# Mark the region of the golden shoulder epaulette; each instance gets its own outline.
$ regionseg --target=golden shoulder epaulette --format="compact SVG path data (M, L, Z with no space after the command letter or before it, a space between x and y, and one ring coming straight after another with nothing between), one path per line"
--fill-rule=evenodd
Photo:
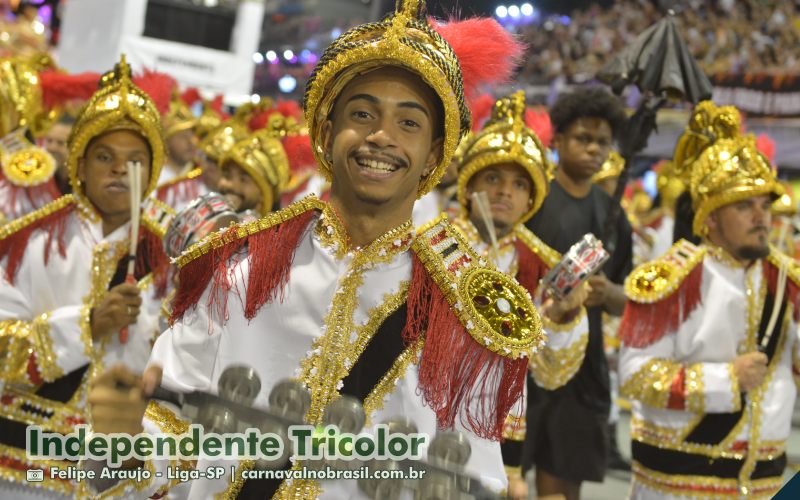
M23 216L13 220L0 228L0 241L40 220L77 202L73 194L68 194L56 199L40 208Z
M325 203L312 195L296 202L279 211L268 214L260 219L250 222L237 224L210 234L187 249L173 261L180 269L199 257L228 244L270 228L312 209L323 210Z
M143 202L141 223L149 230L163 240L169 226L176 213L174 209L168 205L154 197L150 196Z
M184 181L193 179L199 177L202 173L202 168L195 168L187 172L172 179L166 181L159 185L156 189L161 189L172 186Z
M800 286L800 264L796 260L777 249L771 246L769 255L766 260L779 269L783 263L787 268L787 276L795 285Z
M535 254L540 257L545 264L551 269L558 264L562 257L560 253L550 247L538 238L535 234L522 224L519 224L515 230L516 237L521 241Z
M634 270L625 281L625 292L629 299L639 303L650 303L657 302L669 296L678 289L683 281L697 265L701 263L706 253L706 249L683 239L674 244L671 249L658 259L641 265Z
M434 281L447 299L463 326L477 342L497 354L514 359L533 354L544 341L541 322L527 291L512 278L496 270L477 256L459 233L449 222L445 214L420 228L412 248Z

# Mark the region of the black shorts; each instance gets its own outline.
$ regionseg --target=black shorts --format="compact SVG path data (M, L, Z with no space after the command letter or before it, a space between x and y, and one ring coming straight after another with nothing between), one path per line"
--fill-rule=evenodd
M586 406L570 391L547 391L536 387L528 399L527 434L523 449L523 469L536 468L564 480L575 482L589 481L602 482L606 471L609 448L609 438L608 415ZM529 391L535 384L529 383Z

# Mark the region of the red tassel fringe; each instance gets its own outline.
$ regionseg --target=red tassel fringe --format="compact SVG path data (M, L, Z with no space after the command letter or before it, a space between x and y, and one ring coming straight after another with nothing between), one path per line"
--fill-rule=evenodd
M697 265L682 282L678 290L674 291L670 296L656 303L650 304L644 304L628 301L619 329L619 336L622 342L628 347L641 348L651 345L668 333L675 332L702 301L701 293L702 275L703 265Z
M219 318L227 318L227 292L230 288L228 260L247 244L250 263L245 314L248 319L252 319L263 304L274 299L278 292L283 299L284 287L288 281L295 250L303 233L314 215L314 211L310 210L277 226L260 232L245 238L236 238L237 226L233 226L224 234L229 235L230 242L190 262L179 271L179 287L172 305L171 325L181 319L187 310L196 306L205 290L213 280L212 288L206 307L215 307Z
M44 258L47 265L54 238L59 253L62 257L66 257L66 246L64 241L66 226L66 218L75 208L75 204L69 204L59 210L37 220L0 241L0 259L7 257L5 272L7 281L13 284L24 254L27 249L28 240L37 229L44 229L48 235Z
M519 283L528 290L532 297L534 297L540 281L545 275L548 272L549 268L541 258L530 250L522 241L518 240L515 243L518 259L518 272L516 278Z
M279 293L279 300L283 302L285 286L288 282L295 251L301 238L316 213L310 210L284 223L260 232L250 237L248 243L249 247L250 269L247 288L247 299L245 309L245 315L246 319L252 319L264 304L273 301Z
M140 240L137 247L137 261L135 267L135 275L139 280L149 272L153 273L155 287L157 296L161 297L165 296L171 273L171 267L169 258L165 252L161 238L144 226L140 226Z
M794 312L794 321L800 321L800 304L798 304L798 300L800 297L800 288L794 281L787 277L785 292L785 299L793 306ZM779 270L775 265L765 259L764 262L764 271L767 281L768 290L774 297L776 293Z
M527 369L527 358L512 360L496 354L477 343L464 328L454 313L449 303L417 257L413 256L412 282L409 290L407 322L402 334L407 345L416 341L425 331L425 340L419 364L419 389L425 403L436 412L438 426L443 429L452 428L457 418L462 425L481 437L496 440L501 440L505 420L514 404L522 397Z

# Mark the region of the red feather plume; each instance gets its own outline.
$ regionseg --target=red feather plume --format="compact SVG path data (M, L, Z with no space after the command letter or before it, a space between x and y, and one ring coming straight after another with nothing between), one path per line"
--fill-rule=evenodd
M766 134L762 133L757 136L756 142L756 146L759 152L766 156L770 163L770 165L774 165L775 159L775 149L776 145L774 140Z
M162 117L167 114L172 96L177 87L177 83L174 78L164 73L146 70L141 74L133 79L133 83L143 91L151 98Z
M303 113L302 109L300 105L297 101L293 100L279 100L277 106L276 110L286 117L291 117L295 118L298 122L302 119Z
M223 120L227 119L231 116L223 110L223 95L217 95L213 100L209 102L209 108L218 114Z
M461 21L452 20L442 24L432 21L432 27L450 44L459 60L462 72L465 94L468 99L475 97L481 86L498 84L509 81L520 62L525 46L499 24L496 20L489 18L472 18Z
M45 108L50 109L63 104L72 100L77 100L86 101L97 91L100 77L98 73L89 72L77 74L68 74L56 71L47 71L39 74L40 86L42 90L42 101Z
M311 145L310 138L308 135L290 135L283 138L283 145L286 153L289 160L291 172L295 174L309 170L313 170L317 168Z
M468 99L468 105L470 109L472 117L472 129L474 133L480 130L485 122L491 115L494 105L496 101L495 97L487 93L485 93L473 99Z
M196 87L190 87L181 93L180 97L183 102L188 106L192 106L196 103L202 101L202 98L199 91Z
M553 136L553 131L552 126L548 112L543 109L535 109L527 108L525 114L525 120L527 127L531 129L536 135L545 148L549 147L551 141Z

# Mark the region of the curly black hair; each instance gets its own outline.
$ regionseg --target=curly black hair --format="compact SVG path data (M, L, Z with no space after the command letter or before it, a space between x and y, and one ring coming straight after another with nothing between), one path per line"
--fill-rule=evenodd
M605 119L611 128L614 137L619 137L627 119L622 103L620 99L601 87L581 87L570 93L560 95L556 102L549 111L552 124L556 133L562 133L577 119L587 117Z

